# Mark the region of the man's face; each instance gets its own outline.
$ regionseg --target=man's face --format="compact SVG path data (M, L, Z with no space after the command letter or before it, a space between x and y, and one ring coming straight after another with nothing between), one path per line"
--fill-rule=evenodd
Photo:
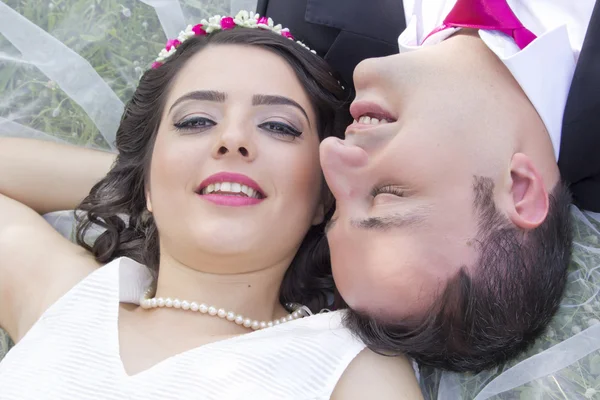
M321 161L327 181L337 201L337 210L327 234L330 245L334 278L343 298L353 309L384 318L408 318L419 314L431 305L436 293L442 290L448 278L455 275L460 267L473 265L477 255L477 225L479 220L474 204L474 177L486 177L501 187L511 175L508 165L518 143L516 132L523 128L521 115L537 118L534 109L504 67L478 38L467 35L458 35L438 45L410 53L363 61L355 70L356 99L351 109L356 122L347 129L345 141L330 138L321 143ZM505 196L494 198L501 207Z

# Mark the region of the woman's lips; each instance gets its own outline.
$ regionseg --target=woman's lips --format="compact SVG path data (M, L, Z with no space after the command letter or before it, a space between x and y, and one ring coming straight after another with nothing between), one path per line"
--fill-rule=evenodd
M265 200L263 198L259 199L257 198L238 195L221 194L217 193L211 193L213 194L199 195L202 199L206 200L218 205L236 207L255 205L260 203Z
M245 175L231 172L220 172L205 179L197 188L196 193L203 199L218 205L239 207L253 205L260 203L267 197L261 187L252 179Z

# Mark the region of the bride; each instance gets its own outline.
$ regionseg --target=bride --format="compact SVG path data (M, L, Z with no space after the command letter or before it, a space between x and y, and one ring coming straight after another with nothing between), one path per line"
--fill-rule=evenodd
M296 398L417 398L421 396L411 365L405 357L389 358L373 354L341 324L342 311L312 315L327 306L333 284L322 232L331 203L319 166L319 142L327 136L341 135L347 115L344 90L331 75L325 62L290 39L290 32L242 12L235 18L217 17L189 28L176 40L170 40L151 69L145 72L121 119L116 141L119 154L106 177L101 177L114 158L90 153L96 173L74 169L73 160L60 157L66 148L58 144L52 153L36 151L37 142L2 138L0 145L0 323L17 343L0 364L0 399L75 398ZM59 235L38 214L68 208L91 186L91 178L99 181L81 204L77 246ZM49 168L44 180L27 173L32 163ZM94 226L105 228L97 238L89 237ZM265 29L247 29L255 23L265 24Z

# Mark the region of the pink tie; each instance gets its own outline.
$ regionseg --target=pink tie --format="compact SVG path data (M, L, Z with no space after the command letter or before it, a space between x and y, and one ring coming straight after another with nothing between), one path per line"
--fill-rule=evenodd
M532 32L525 28L509 6L506 0L458 0L453 8L443 22L443 25L437 28L428 35L425 39L437 32L453 27L457 27L498 31L502 32L512 37L519 48L523 49L537 38Z

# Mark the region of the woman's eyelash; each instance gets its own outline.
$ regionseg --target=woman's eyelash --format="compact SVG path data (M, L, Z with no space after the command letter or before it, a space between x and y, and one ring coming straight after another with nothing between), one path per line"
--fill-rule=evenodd
M392 194L401 197L405 196L404 195L404 190L396 186L391 185L387 185L377 188L375 188L372 192L372 196L374 197L380 194Z
M266 122L259 125L259 127L268 131L273 134L280 136L291 138L292 140L302 135L302 132L294 128L287 124L279 122Z
M267 131L272 134L285 138L293 140L297 137L301 136L302 132L284 123L271 121L260 124L259 127ZM179 131L190 131L206 129L213 126L217 125L217 123L205 117L191 117L174 124L175 128Z
M177 130L184 131L203 129L216 125L216 122L204 117L191 117L176 123L174 125Z

